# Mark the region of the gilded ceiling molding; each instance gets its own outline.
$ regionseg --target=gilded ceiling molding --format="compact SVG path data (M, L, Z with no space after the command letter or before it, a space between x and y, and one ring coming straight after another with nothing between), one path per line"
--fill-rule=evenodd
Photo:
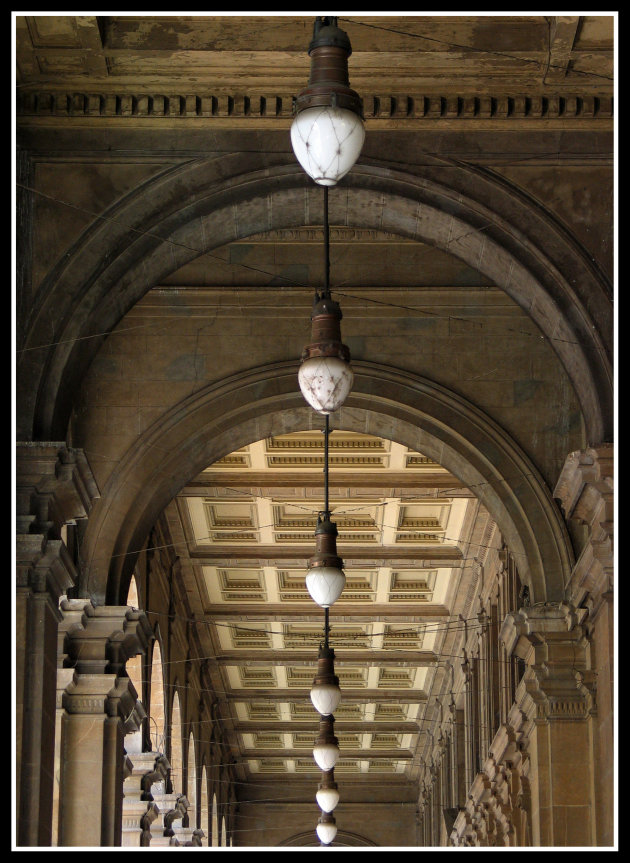
M142 94L123 92L87 93L52 89L19 92L17 98L17 117L175 118L245 118L253 122L260 119L284 120L293 116L294 95L271 96L234 94ZM447 119L499 120L600 119L610 120L613 116L613 96L608 94L599 95L570 93L541 94L532 95L408 94L364 95L362 101L366 121L393 120L401 121Z

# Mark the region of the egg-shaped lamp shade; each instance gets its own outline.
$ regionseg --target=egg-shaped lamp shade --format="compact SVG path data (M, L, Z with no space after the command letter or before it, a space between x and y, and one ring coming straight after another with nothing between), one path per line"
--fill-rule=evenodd
M336 567L328 566L315 566L309 570L306 576L306 587L311 597L320 607L325 608L331 607L341 594L345 586L346 578L343 570Z
M316 794L316 799L320 809L324 812L332 812L338 804L340 797L338 790L335 788L320 788Z
M329 821L321 821L317 824L316 829L317 836L323 844L328 845L333 841L337 833L337 827L334 819Z
M317 742L313 749L313 756L315 761L322 771L327 771L333 769L338 759L340 753L337 745L330 742Z
M299 386L304 397L314 410L322 414L330 414L343 405L352 388L354 376L350 364L336 356L315 356L304 360L299 369L298 376Z
M326 186L334 186L355 164L360 154L365 137L364 125L360 115L346 108L327 106L318 106L304 109L297 114L291 128L291 141L295 155L304 170L316 183Z
M341 699L341 691L339 687L332 684L323 683L314 685L311 690L310 695L312 703L316 710L322 715L332 715L335 711Z

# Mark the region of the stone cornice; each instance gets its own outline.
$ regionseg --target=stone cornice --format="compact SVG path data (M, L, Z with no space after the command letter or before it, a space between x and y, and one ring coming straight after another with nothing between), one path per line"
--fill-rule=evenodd
M68 447L62 442L18 442L16 449L16 502L18 531L25 533L59 534L63 524L87 517L94 502L100 495L85 454L79 449Z
M555 488L554 496L559 502L567 520L572 520L588 529L588 538L573 569L567 592L574 604L586 604L593 618L602 602L609 597L614 577L614 448L611 444L598 447L574 452L568 456Z
M585 622L588 612L582 608L576 609L567 603L542 603L536 606L521 609L516 613L507 615L501 630L501 637L508 651L526 660L528 667L517 689L516 705L521 715L530 721L568 720L585 719L596 712L595 694L596 678L590 667Z
M586 617L586 611L582 609L576 609L568 603L538 603L533 606L523 607L516 612L507 614L501 628L500 639L504 643L508 655L514 653L525 660L533 647L541 643L545 638L565 635L571 632Z
M175 119L179 121L200 118L216 121L242 119L251 124L261 121L292 120L294 96L290 94L267 96L258 94L158 93L118 92L52 88L48 89L23 88L18 94L16 110L18 121L22 118L68 118ZM613 97L609 94L556 93L538 93L454 94L371 94L363 97L364 114L367 125L378 128L378 121L396 120L402 123L420 120L528 120L579 120L587 122L595 120L611 120L613 113Z
M36 593L48 593L52 601L56 603L61 595L65 593L67 589L75 584L77 576L73 562L65 545L61 540L47 539L43 534L27 533L19 533L16 538L16 583L19 588L29 588Z

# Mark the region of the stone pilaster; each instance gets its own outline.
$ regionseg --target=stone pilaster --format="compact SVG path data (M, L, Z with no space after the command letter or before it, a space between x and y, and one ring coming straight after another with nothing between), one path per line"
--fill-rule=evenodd
M124 754L124 734L137 731L145 714L129 679L124 673L124 665L128 657L145 651L151 635L150 627L143 613L127 607L96 607L86 602L78 622L76 600L68 612L74 619L65 634L63 643L64 665L73 669L73 677L62 696L60 801L59 808L59 844L63 846L115 846L121 844L123 783L125 775L131 768Z
M568 456L554 492L573 531L581 535L582 542L567 590L567 598L573 605L588 608L588 617L585 622L591 646L591 671L597 682L597 711L594 734L594 752L597 764L594 789L596 813L596 845L614 846L614 793L615 773L614 750L614 462L614 449L611 444L573 452Z
M17 846L49 846L52 841L53 829L56 650L59 597L76 584L77 576L72 556L62 538L63 529L68 523L87 517L93 500L98 494L84 454L59 443L26 443L17 445L16 466L16 749L19 756L16 786Z
M590 646L583 623L588 611L575 608L567 603L541 603L507 616L501 634L508 652L520 655L527 663L528 667L517 690L516 706L531 723L526 746L532 760L531 779L532 844L546 847L559 846L587 847L596 844L594 789L595 753L593 747L593 724L596 713L594 678L591 666Z

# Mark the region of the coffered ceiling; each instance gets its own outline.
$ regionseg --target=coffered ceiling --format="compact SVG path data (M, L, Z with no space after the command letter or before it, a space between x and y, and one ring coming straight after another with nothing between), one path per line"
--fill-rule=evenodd
M493 525L471 492L441 466L402 445L373 436L333 430L330 437L330 505L347 580L345 590L330 611L330 644L334 648L343 701L335 713L335 730L342 754L334 772L353 784L369 773L404 782L412 780L423 735L423 721L438 669L449 659L443 652L458 625L457 614L470 577L467 554L472 537ZM324 432L317 428L258 441L220 459L187 484L166 512L172 535L183 537L182 571L190 573L186 589L199 597L230 720L232 752L246 781L320 774L311 754L319 718L309 697L324 632L324 612L309 596L304 577L315 548L314 531L323 502Z

